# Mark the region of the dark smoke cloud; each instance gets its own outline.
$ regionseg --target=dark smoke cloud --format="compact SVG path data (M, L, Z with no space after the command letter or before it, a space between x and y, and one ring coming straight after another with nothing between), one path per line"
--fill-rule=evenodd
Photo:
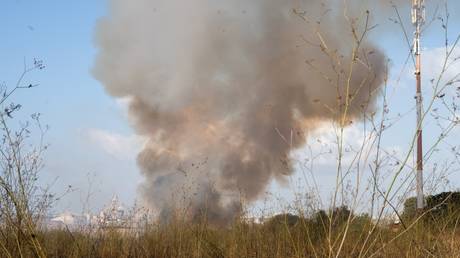
M336 119L346 97L345 91L353 40L349 23L343 18L343 1L289 0L241 0L223 1L201 0L112 0L109 15L100 22L97 31L98 56L94 72L96 78L102 82L110 96L130 98L130 114L137 132L150 139L138 157L138 163L145 178L141 191L146 201L160 212L162 218L167 219L176 207L188 207L187 214L191 220L205 213L211 222L222 224L232 220L241 210L240 199L250 202L260 197L272 179L282 180L293 172L289 158L290 152L302 146L308 129L315 128L318 121ZM351 118L372 109L377 89L384 79L385 57L372 43L363 42L360 49L360 58L353 68L349 94L353 98L349 112ZM366 2L351 1L349 13L351 18L361 16L360 20L353 21L361 30L365 20ZM317 47L305 43L303 37L315 44L321 43L315 31L318 26L329 51L341 62L336 64ZM308 24L294 14L293 9L304 10L311 20Z

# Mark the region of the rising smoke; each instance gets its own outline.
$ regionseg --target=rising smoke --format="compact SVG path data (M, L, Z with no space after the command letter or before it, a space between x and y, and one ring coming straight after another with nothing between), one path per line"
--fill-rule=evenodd
M367 7L353 0L350 6L343 6L343 1L291 0L234 0L224 1L202 0L112 0L109 15L99 23L97 31L98 56L94 72L96 78L101 81L111 96L130 99L130 115L138 134L148 137L148 142L138 157L138 163L145 178L141 191L146 201L159 212L162 219L169 218L176 207L187 207L187 216L194 220L204 213L212 223L225 224L239 214L241 200L252 202L260 197L272 179L282 180L293 172L289 153L305 144L307 132L323 120L336 120L344 110L346 99L351 100L348 112L350 119L372 110L376 94L385 74L385 56L373 45L365 40L360 44L359 57L351 68L351 51L355 45L351 25L355 26L357 35L363 32ZM306 22L292 10L305 11ZM344 17L344 8L350 8L348 22Z

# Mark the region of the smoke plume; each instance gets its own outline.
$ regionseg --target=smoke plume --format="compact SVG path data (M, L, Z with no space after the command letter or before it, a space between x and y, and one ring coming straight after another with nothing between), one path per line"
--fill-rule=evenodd
M140 190L146 201L159 212L162 219L168 219L177 207L185 207L188 218L192 220L204 214L213 223L224 224L235 218L241 210L240 201L250 202L259 199L272 179L282 180L294 171L289 156L291 151L301 147L305 142L307 132L323 120L337 120L344 111L346 101L350 105L347 111L349 120L372 110L376 92L384 79L385 57L374 45L364 40L360 44L358 57L350 67L352 48L356 45L351 24L356 28L355 32L359 37L364 29L366 18L366 6L352 0L350 6L344 6L342 1L292 0L238 0L224 1L202 0L112 0L108 16L99 22L97 33L98 55L94 73L96 78L101 81L111 96L130 99L130 115L136 131L149 139L138 159L138 164L145 178ZM346 19L343 14L346 7L350 16Z

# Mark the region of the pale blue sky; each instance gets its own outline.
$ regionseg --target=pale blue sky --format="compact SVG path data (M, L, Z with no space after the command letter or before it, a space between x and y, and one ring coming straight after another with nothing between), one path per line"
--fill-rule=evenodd
M45 160L46 166L43 172L43 182L50 182L58 178L53 190L60 193L69 185L81 190L71 194L59 204L59 208L78 210L80 206L80 198L87 187L88 173L92 174L94 196L91 202L92 207L99 207L109 200L113 194L117 194L125 202L131 202L135 198L137 183L142 180L135 164L136 147L129 145L138 141L133 134L121 104L104 93L103 87L91 75L96 49L94 43L94 32L96 21L107 13L107 0L43 0L39 1L25 0L0 0L0 81L7 85L12 85L22 70L23 57L30 63L34 58L42 59L46 66L45 70L35 72L26 78L26 82L39 82L41 87L19 92L14 99L23 104L22 115L38 112L43 113L43 121L51 126L47 139L51 146ZM402 31L395 25L379 39L379 44L392 60L392 77L396 76L407 55L407 47L402 37ZM398 93L392 101L392 110L406 111L414 105L413 90L409 75L402 78L400 85L390 85L399 88ZM426 37L423 45L428 50L440 47L444 44L442 35L439 31L439 24L435 24ZM112 151L99 146L97 137L106 132L113 134L109 140L126 142L121 150L114 145ZM397 131L387 141L388 146L406 146L411 132ZM452 12L453 22L451 39L458 31L457 15L459 11L456 4ZM414 128L413 119L410 117L401 122L401 128ZM452 178L456 185L460 185L460 177L456 176ZM321 183L327 185L327 179ZM410 75L412 67L407 70Z
M61 193L66 185L71 185L81 190L87 183L86 173L96 174L93 190L97 190L99 196L94 199L94 206L99 206L116 192L123 200L128 201L133 198L138 178L133 154L130 161L121 160L108 155L87 139L87 130L94 128L111 131L121 134L131 134L131 130L119 106L115 100L105 94L103 89L90 73L96 52L93 42L94 28L97 19L104 15L106 10L106 2L101 0L68 1L54 0L39 1L15 0L1 0L0 5L0 60L1 81L11 86L22 71L24 57L30 65L34 58L42 59L46 66L45 70L31 73L25 81L40 82L40 87L26 91L21 91L14 97L25 106L20 114L29 114L33 112L43 113L42 121L51 127L46 139L51 145L46 158L46 167L43 173L45 181L49 182L58 177L54 190ZM80 206L76 195L67 203L61 203L62 206Z

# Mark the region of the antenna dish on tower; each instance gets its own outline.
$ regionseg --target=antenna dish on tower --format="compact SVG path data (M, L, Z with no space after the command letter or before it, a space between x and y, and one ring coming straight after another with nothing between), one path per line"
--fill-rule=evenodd
M424 0L413 0L412 13L412 23L415 25L420 24L418 25L422 25L424 24L426 19L425 2Z

